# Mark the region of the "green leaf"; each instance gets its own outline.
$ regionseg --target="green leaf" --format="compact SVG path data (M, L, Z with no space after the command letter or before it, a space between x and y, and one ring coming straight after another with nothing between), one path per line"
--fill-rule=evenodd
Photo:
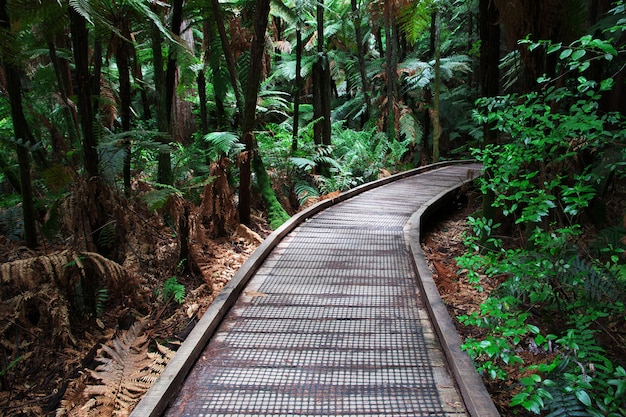
M567 58L571 55L572 55L573 50L568 48L568 49L563 50L559 56L560 59L562 60Z
M557 43L557 44L550 45L547 50L547 54L550 54L555 52L561 49L562 44L561 43Z
M591 399L588 393L581 389L579 389L574 391L575 394L579 401L585 405L585 406L590 407L592 403Z
M571 56L572 60L578 61L579 60L584 56L585 56L586 52L584 49L578 49L574 51Z

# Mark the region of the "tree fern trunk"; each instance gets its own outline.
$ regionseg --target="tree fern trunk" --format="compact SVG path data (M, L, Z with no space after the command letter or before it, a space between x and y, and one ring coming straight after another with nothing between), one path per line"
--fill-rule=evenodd
M497 9L491 0L480 0L479 7L479 29L481 42L480 51L480 72L481 95L484 97L490 97L498 95L499 91L499 71L500 49L500 28L498 24L499 18L499 14ZM482 204L483 212L483 216L488 219L494 219L497 213L493 203L496 197L494 192L488 189L484 195ZM485 144L496 144L498 141L497 133L490 124L485 124L483 128ZM493 174L489 169L485 174L485 178L491 178Z
M250 209L251 197L250 193L251 173L251 165L252 159L256 150L253 131L256 117L256 105L261 78L263 60L263 56L265 48L265 34L269 17L270 5L270 0L256 0L256 4L254 18L254 32L250 52L251 57L248 75L242 126L242 136L245 146L245 150L241 158L240 171L239 210L240 222L249 225L250 223Z
M359 69L359 74L360 74L366 110L365 116L361 118L361 128L371 116L371 106L369 81L367 77L366 69L365 56L366 53L361 30L361 18L358 5L357 0L351 0L352 12L354 16L355 38L357 45L357 54Z
M94 110L92 99L92 92L97 87L99 91L99 86L92 85L92 80L89 71L89 34L86 24L86 20L71 7L69 7L70 22L76 79L79 115L83 140L84 166L89 177L97 177L99 174L99 159L97 151L98 139L95 131L94 120ZM96 58L97 63L100 58Z
M212 0L213 11L219 35L231 82L234 92L238 110L243 114L244 112L244 101L239 86L239 85L235 60L229 43L224 21L221 11L219 0Z
M330 118L331 86L329 61L324 49L325 38L324 37L324 6L323 1L319 1L317 7L317 38L318 36L317 50L318 58L313 67L313 87L314 117L317 121L314 127L314 134L316 145L326 146L331 144L331 123Z
M439 144L441 135L440 108L441 71L441 45L440 38L441 14L438 8L435 13L435 69L434 88L433 111L433 151L432 162L436 164L439 160L440 154Z
M120 101L120 111L122 130L127 133L131 128L131 87L130 76L129 53L127 43L122 40L120 45L118 45L115 55L116 63L118 70L119 89ZM124 187L126 194L130 194L131 184L131 141L129 136L123 141L126 152L123 169ZM130 30L127 28L121 28L122 32L122 36L130 38Z
M48 45L49 55L54 69L59 91L63 105L63 114L67 128L69 138L72 146L78 146L80 142L78 134L78 127L75 113L73 113L72 108L69 102L68 87L65 77L63 73L61 64L56 51L56 47L53 41L49 40Z
M169 126L165 85L165 78L161 34L159 28L152 24L152 43L154 74L154 80L156 100L155 101L157 125L158 131L164 134L169 133ZM172 185L173 181L173 177L171 165L171 156L169 152L165 151L160 151L158 157L158 164L157 181L162 184ZM158 140L167 145L168 140L162 137Z
M298 148L299 122L300 112L299 113L302 80L301 78L302 56L302 36L301 29L297 27L296 32L296 68L294 92L294 102L292 148L291 146L292 154L296 152Z

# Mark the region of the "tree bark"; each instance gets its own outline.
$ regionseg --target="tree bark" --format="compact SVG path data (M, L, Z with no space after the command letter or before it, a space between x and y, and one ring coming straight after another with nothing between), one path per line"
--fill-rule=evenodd
M359 69L366 108L366 116L361 118L361 128L371 116L371 102L369 90L369 81L367 77L365 58L366 51L361 30L361 17L360 15L357 0L351 0L352 12L355 16L354 20L355 32L355 40L357 44L357 54Z
M262 67L265 44L265 33L269 18L270 0L256 0L254 20L254 33L251 45L250 56L250 66L248 75L244 109L242 125L242 139L245 146L245 150L240 157L240 179L239 202L239 212L240 222L249 226L250 222L251 198L251 164L255 149L254 135L253 131L256 117L256 105L261 78Z
M11 108L11 113L15 138L17 140L16 149L19 167L20 184L22 200L23 224L24 236L26 245L30 248L36 248L38 244L32 186L30 174L30 155L28 147L34 145L31 133L30 133L23 109L21 96L22 92L19 70L15 63L10 61L11 57L3 57L4 72L6 77L7 91ZM11 25L7 7L7 0L0 0L0 26L10 34Z
M130 59L129 46L125 39L130 39L130 28L126 27L121 27L121 32L123 39L120 39L115 52L116 63L118 70L120 105L120 111L122 131L127 132L131 130L131 98ZM124 188L126 194L129 194L131 189L131 142L130 137L126 137L123 141L126 152L124 160L123 172Z
M219 3L219 0L212 0L213 10L221 43L229 74L236 100L238 110L243 114L244 112L244 103L239 86L235 60L229 43L224 21Z
M56 47L53 40L49 40L48 43L49 55L54 69L59 91L63 105L63 114L67 127L71 145L74 146L78 146L80 142L78 134L78 127L76 115L71 106L69 100L68 88L61 64L56 51Z
M292 154L296 152L298 148L299 124L300 111L299 113L302 81L301 77L302 59L302 35L301 30L298 26L296 29L296 70L294 92L294 104L292 138L292 148L291 146Z
M164 66L161 33L157 26L153 23L152 28L152 44L154 72L154 80L156 100L155 101L157 124L157 130L166 136L169 132L169 117L167 107ZM169 151L161 150L158 155L158 163L157 182L169 185L173 184L173 177L171 165L171 155ZM166 146L169 141L164 137L160 137L158 140Z
M167 68L165 78L166 110L167 110L168 124L171 129L171 124L176 81L177 63L176 54L173 47L169 49ZM172 6L172 15L171 30L174 35L178 36L180 33L182 22L182 9L184 0L174 0Z
M324 34L324 9L323 0L317 3L316 16L317 14L317 29L318 35L317 52L318 56L317 60L313 66L313 97L314 119L317 120L314 126L314 137L315 143L319 146L329 146L331 143L331 122L330 118L331 108L331 92L330 71L328 58L324 50L324 45L325 41Z
M92 78L89 71L89 35L85 19L71 7L69 7L70 23L70 27L72 39L78 101L79 116L83 138L83 148L85 169L89 177L97 177L99 174L99 159L97 151L98 139L95 131L94 120L94 110L91 93L97 88L99 91L99 77L97 87L92 84Z
M481 95L484 97L492 97L498 95L499 91L499 70L500 48L500 39L499 14L497 9L491 0L480 0L479 7L479 29L481 42L480 53L480 72ZM483 197L483 216L489 219L493 219L496 215L496 211L493 205L495 198L493 191L488 191ZM497 133L490 124L485 124L483 128L485 144L496 144L498 141ZM485 175L487 178L491 176L492 172L486 171Z
M385 54L386 58L386 71L387 89L386 93L387 99L387 110L386 129L388 133L388 140L392 141L396 139L395 126L395 104L397 96L397 91L396 83L397 77L396 73L397 67L397 28L394 17L392 16L391 5L386 6L387 15L385 20L386 44Z
M435 70L434 87L433 110L433 147L432 162L435 163L439 162L440 152L439 145L441 134L440 109L441 72L441 40L441 12L437 9L435 12L435 27L434 31L435 37Z

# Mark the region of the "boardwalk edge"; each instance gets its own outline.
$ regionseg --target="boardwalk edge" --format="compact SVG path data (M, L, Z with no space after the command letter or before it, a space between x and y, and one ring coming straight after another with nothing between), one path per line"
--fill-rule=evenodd
M332 199L324 200L294 215L280 227L268 236L264 241L248 259L215 299L191 332L182 344L157 380L142 398L129 417L159 417L164 413L172 400L178 393L183 382L199 357L226 314L233 305L253 275L270 253L284 237L307 219L333 205L348 199L364 192L395 181L446 166L472 163L472 161L446 161L438 163L420 167L361 185L345 192ZM489 417L492 415L486 414L480 417Z
M465 185L473 181L473 177L468 175L467 179L461 183L445 190L420 207L410 219L407 225L409 229L409 243L410 249L418 277L418 283L423 295L426 299L426 305L450 369L457 384L468 413L473 417L499 417L500 415L473 364L467 353L461 350L461 339L441 298L420 243L422 224L426 220L445 204L450 202L453 196Z

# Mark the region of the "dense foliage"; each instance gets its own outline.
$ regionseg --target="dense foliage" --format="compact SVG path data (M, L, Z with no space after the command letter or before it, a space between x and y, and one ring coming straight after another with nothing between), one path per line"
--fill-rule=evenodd
M477 312L460 317L462 323L489 330L487 337L466 339L464 347L476 362L479 370L493 379L507 379L512 368L524 375L514 388L511 405L551 416L571 415L626 416L626 376L624 357L626 346L623 333L626 309L626 250L623 193L626 122L623 113L608 111L602 107L602 95L614 87L614 69L622 67L624 48L619 40L625 27L624 7L621 1L610 13L617 18L595 36L585 35L568 44L524 39L519 42L531 51L541 47L549 55L557 56L557 75L541 77L534 92L478 99L474 118L500 132L501 141L476 150L475 155L485 166L487 174L481 181L482 192L496 196L491 204L500 212L496 218L470 217L472 232L467 235L467 242L472 251L459 259L459 265L470 270L470 278L479 287L482 275L499 278L501 283ZM602 61L608 65L600 78L591 79L588 69ZM528 365L523 358L525 354L540 356L542 360Z

